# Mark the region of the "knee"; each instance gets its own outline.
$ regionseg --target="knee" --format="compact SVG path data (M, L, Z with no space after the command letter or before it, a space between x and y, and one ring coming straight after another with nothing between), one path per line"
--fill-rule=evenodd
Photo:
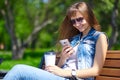
M22 70L25 65L21 64L18 64L16 65L11 69L16 70L19 71L17 70Z

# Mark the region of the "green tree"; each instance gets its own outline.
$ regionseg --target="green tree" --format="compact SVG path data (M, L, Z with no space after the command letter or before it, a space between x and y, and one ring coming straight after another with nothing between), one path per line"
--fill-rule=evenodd
M5 26L9 34L11 42L12 47L13 59L19 59L23 57L23 55L25 48L37 38L38 34L42 28L51 23L54 21L55 23L56 19L60 20L58 18L59 14L60 16L63 9L63 11L65 10L65 6L64 4L69 2L62 0L64 1L58 1L54 2L54 0L51 0L47 2L36 0L22 0L18 1L14 0L2 0L2 7L0 11L3 16L5 22ZM26 30L29 29L31 30ZM55 7L56 6L58 7ZM59 10L60 9L62 10ZM54 15L55 14L57 15ZM25 24L22 24L23 23Z
M0 26L0 38L1 38L0 42L4 42L8 45L10 45L10 40L11 42L11 47L13 55L13 59L20 59L22 58L24 54L24 50L31 45L33 47L34 47L45 44L44 45L39 47L48 47L53 46L54 43L50 44L51 42L55 42L56 36L59 34L54 34L57 30L66 13L65 13L67 8L72 4L78 1L84 1L82 0L75 0L77 1L71 0L47 0L4 0L0 0L0 24L1 28ZM102 31L106 31L109 36L110 40L110 48L116 43L120 43L120 38L117 37L120 35L120 32L118 32L120 29L118 26L120 25L119 21L120 17L116 12L118 12L119 14L120 7L118 4L120 3L119 0L83 0L89 3L92 7L94 11L94 12L97 17L99 21L102 26ZM5 27L4 29L4 25L5 23ZM6 33L7 31L8 33L8 34Z

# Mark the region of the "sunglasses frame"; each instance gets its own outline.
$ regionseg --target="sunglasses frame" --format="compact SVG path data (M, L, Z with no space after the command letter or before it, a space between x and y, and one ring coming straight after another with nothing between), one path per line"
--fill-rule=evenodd
M83 17L78 17L80 18L72 19L69 21L73 24L76 24L76 20L78 22L83 22L84 17L83 19Z

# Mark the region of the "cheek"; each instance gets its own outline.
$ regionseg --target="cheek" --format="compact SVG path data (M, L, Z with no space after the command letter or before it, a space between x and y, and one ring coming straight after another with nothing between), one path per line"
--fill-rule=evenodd
M84 27L85 28L87 28L89 25L86 21L85 19L82 24Z
M87 24L87 21L85 20L83 20L82 24Z

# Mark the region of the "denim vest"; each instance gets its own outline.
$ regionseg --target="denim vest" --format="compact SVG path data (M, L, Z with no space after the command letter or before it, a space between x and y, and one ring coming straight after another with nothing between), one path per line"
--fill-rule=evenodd
M100 34L105 34L102 32L96 31L95 29L91 28L91 29L87 35L81 38L80 38L82 34L83 33L81 33L77 35L70 39L72 40L70 40L71 46L75 46L77 42L78 43L79 42L78 50L77 55L77 68L78 70L91 68L93 65L94 58L96 49L96 43ZM81 80L94 80L94 77L89 77L91 78L78 79Z

